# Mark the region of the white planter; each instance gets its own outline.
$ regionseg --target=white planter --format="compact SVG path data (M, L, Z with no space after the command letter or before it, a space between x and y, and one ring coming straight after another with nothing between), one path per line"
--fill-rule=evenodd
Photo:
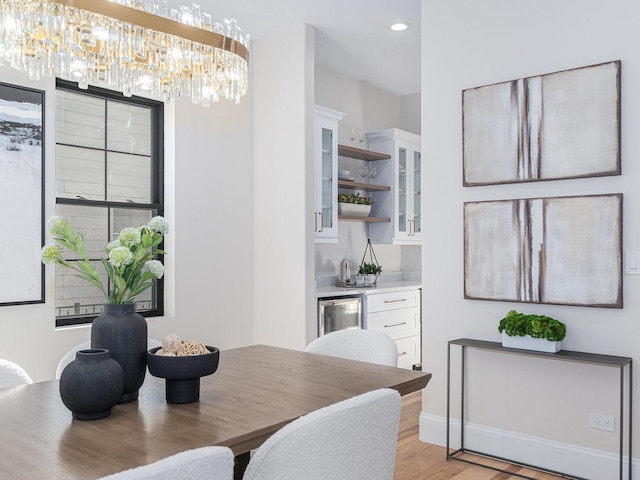
M358 216L365 217L369 216L371 209L371 205L367 205L348 203L338 203L338 209L339 215L354 216Z
M522 336L509 336L503 330L502 335L502 347L539 351L551 353L556 353L561 350L561 341L552 342L545 339L533 338L529 335Z

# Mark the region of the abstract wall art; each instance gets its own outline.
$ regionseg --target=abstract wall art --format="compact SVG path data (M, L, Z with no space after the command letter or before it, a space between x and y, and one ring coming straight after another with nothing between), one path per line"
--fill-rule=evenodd
M470 186L613 175L620 175L620 60L469 89L462 91L463 141L463 186Z
M44 302L44 274L40 254L43 243L44 186L43 182L44 152L44 92L23 87L0 83L0 270L0 305L10 305Z
M464 296L468 299L476 299L618 308L622 307L622 194L469 202L464 204Z

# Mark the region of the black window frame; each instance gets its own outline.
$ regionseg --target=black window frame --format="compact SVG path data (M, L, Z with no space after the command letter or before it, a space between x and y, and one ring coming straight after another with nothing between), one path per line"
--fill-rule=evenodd
M86 89L80 89L76 83L56 78L56 90L63 90L99 98L104 100L145 107L149 108L151 113L151 176L151 202L146 204L122 202L105 200L92 200L77 198L70 198L56 197L56 205L64 205L98 207L106 208L109 216L112 208L155 210L156 215L164 215L164 103L162 102L136 96L126 97L121 93L102 88L91 86ZM155 289L156 301L156 309L137 312L145 317L156 317L164 315L164 277L156 280L157 284ZM56 316L56 327L91 324L98 314L83 314L63 317ZM104 149L97 149L106 153L112 152L123 153L119 151L106 149L106 144ZM58 142L56 137L56 146L60 145L76 147L62 142ZM164 249L164 242L157 247ZM159 255L159 259L163 262L163 255ZM112 222L108 221L109 229ZM107 127L105 117L105 132Z

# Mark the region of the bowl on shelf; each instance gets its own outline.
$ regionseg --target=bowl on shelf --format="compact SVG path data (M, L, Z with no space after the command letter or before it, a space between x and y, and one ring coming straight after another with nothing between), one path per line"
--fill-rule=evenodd
M199 400L200 388L200 377L214 374L218 367L220 353L218 348L206 346L209 353L199 355L175 356L155 355L161 347L151 348L147 353L147 363L150 375L166 379L166 402L177 404L192 403Z

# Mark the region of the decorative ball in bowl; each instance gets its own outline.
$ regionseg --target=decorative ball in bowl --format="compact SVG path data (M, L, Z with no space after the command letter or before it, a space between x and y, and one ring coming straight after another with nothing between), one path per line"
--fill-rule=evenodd
M161 347L152 348L147 353L147 363L150 374L154 376L166 379L166 402L177 404L193 403L199 400L200 392L200 377L213 374L218 367L220 353L218 348L206 346L209 353L183 356L173 356L157 355L156 353Z

